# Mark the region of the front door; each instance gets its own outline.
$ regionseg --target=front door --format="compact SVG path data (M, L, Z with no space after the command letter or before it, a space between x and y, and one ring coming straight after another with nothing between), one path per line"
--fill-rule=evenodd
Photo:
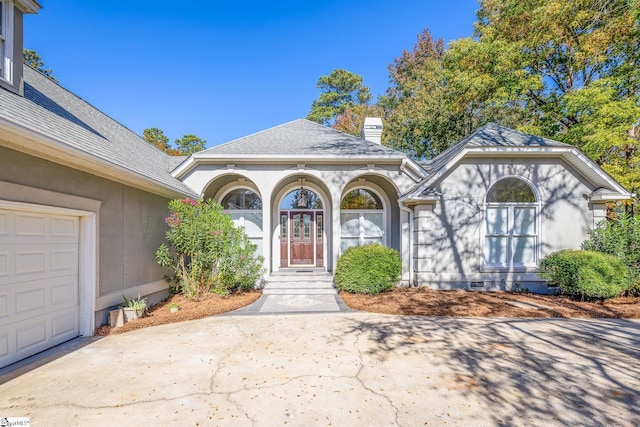
M309 211L292 211L290 214L290 241L289 245L290 249L290 261L291 265L300 265L315 266L314 253L315 222L313 217L315 212Z
M281 267L295 267L304 266L323 267L323 213L319 211L308 210L304 211L296 210L280 211L280 225L281 229L280 238Z

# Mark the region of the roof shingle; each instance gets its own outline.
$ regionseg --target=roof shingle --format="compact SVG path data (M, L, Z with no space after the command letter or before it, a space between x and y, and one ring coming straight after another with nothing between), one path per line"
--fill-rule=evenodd
M406 157L403 153L382 145L352 136L305 119L299 119L244 137L237 139L201 152L200 155L206 155L226 157L235 155L270 156L288 156L292 155L305 156L318 156L316 155L343 157L370 157L374 158L387 157Z
M9 91L0 89L0 117L37 133L47 136L68 146L127 170L152 182L156 182L183 194L194 194L187 186L169 174L172 163L167 155L122 125L77 96L25 64L24 69L24 96L19 96Z

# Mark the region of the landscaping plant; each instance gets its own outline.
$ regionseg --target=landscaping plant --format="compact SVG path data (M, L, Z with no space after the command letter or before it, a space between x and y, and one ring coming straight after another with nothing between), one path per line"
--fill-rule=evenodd
M204 292L214 292L223 296L234 290L249 290L254 288L262 273L263 257L255 255L256 245L252 244L243 229L234 225L230 215L224 212L219 204L211 200L201 201L190 199L177 199L169 202L170 214L165 220L169 228L166 234L168 245L162 244L156 252L156 260L160 265L173 269L175 279L181 292L190 298L195 298Z
M401 261L399 254L396 250L377 244L370 244L362 246L348 248L338 260L334 278L335 286L340 290L353 293L376 294L392 288L400 281Z
M612 219L606 220L599 223L597 228L589 230L589 239L582 243L583 249L606 253L614 256L621 260L626 264L630 271L632 284L629 289L629 293L636 296L640 296L640 215L632 216L624 213Z
M624 263L614 256L600 252L581 250L564 250L550 254L542 260L538 275L550 284L558 286L561 293L575 299L585 300L612 298L620 295L629 287L629 276L628 269Z

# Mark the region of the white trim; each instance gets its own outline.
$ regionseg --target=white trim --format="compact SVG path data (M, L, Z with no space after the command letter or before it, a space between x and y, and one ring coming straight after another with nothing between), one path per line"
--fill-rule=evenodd
M528 179L522 176L512 175L507 175L499 178L492 182L485 194L481 217L482 224L480 228L480 261L481 271L502 271L518 269L537 269L541 258L542 237L541 210L541 196L535 185ZM487 208L508 207L508 245L507 247L509 258L506 265L486 263L486 222ZM512 248L513 235L512 230L514 222L513 214L516 207L531 207L535 208L535 216L534 220L536 231L534 235L535 239L534 254L534 262L531 264L513 264L513 246ZM527 184L533 193L536 200L535 202L520 203L516 202L487 202L486 198L494 186L505 179L516 179L521 180Z
M632 195L576 147L566 146L568 147L468 147L463 149L438 170L438 172L432 175L417 189L405 197L410 200L413 195L420 195L426 188L431 187L441 178L454 168L467 156L496 158L503 157L541 158L548 157L557 157L563 159L590 182L596 186L603 186L595 180L599 179L621 195L617 196L623 199L629 199Z
M414 244L414 230L415 226L414 221L414 210L406 206L399 200L398 205L400 210L408 213L409 219L409 236L408 240L409 248L409 286L414 286L416 283L415 274L414 255L415 251ZM399 246L402 248L402 238Z
M275 226L275 233L270 234L275 238L271 241L272 247L277 239L278 259L273 259L278 268L285 268L312 267L316 268L318 260L317 247L317 231L313 229L313 242L314 264L297 264L293 265L291 262L291 212L309 212L313 213L313 219L315 227L317 227L317 214L321 212L323 219L323 247L322 249L323 255L321 268L327 269L327 253L326 224L325 217L326 219L327 204L322 195L323 191L312 183L303 178L304 182L302 185L292 183L282 188L276 196L281 196L273 199L278 201L276 206L277 218L277 222L271 221ZM285 197L301 188L312 192L322 201L322 209L296 208L282 208L281 205ZM282 257L281 248L281 238L282 234L280 217L282 212L287 212L287 267L280 266Z
M107 160L93 155L46 135L33 130L4 118L0 117L0 130L5 129L9 132L28 141L13 142L6 136L1 145L15 150L85 172L107 179L165 197L172 198L187 196L192 198L194 194L183 191L122 166L118 165Z
M344 188L340 201L340 206L345 196L354 191L362 189L376 195L382 204L382 209L343 209L339 206L340 218L340 231L339 235L340 239L338 243L340 257L342 254L342 213L359 213L359 242L358 246L362 246L365 238L363 224L363 213L370 212L375 212L382 213L384 228L382 231L382 245L387 247L387 235L391 225L387 221L391 219L388 211L390 208L390 201L385 197L385 193L380 187L373 183L365 181L365 182L353 181Z
M37 1L33 0L16 0L16 7L26 14L36 14L41 8L42 7Z
M0 61L2 61L2 66L0 69L0 79L13 86L14 54L13 50L14 40L14 19L13 0L0 0L0 8L2 8L2 17L4 22L2 24L2 32L4 36L0 33L0 38L2 43L3 49L0 49Z
M50 206L28 203L0 200L0 208L75 216L80 217L79 240L79 270L78 277L80 312L79 332L81 336L93 336L95 328L95 297L97 285L97 214L94 212Z
M236 165L238 162L256 164L278 163L297 164L350 164L361 163L365 165L374 163L379 165L384 164L398 164L407 159L405 155L401 153L390 155L337 155L333 154L329 155L325 154L304 155L288 154L234 154L214 155L201 152L192 155L171 171L172 176L179 179L183 177L194 168L201 164L227 164L232 163Z

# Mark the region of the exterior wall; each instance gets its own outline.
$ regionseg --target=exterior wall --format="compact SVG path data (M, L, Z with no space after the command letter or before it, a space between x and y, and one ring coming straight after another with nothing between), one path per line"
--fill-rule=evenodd
M95 299L96 325L106 323L106 309L122 302L122 295L132 296L162 293L155 296L157 301L169 287L163 278L167 272L155 262L155 250L164 240L166 225L164 221L168 211L167 206L168 199L12 150L0 146L0 199L14 201L93 211L98 214L97 234L99 275L96 281Z
M399 209L398 200L399 194L408 191L416 182L400 171L400 164L390 165L343 165L307 164L303 165L289 164L252 164L240 165L200 164L181 180L204 197L213 199L219 202L226 191L240 187L250 188L261 196L263 204L263 249L268 272L278 271L280 267L280 247L279 243L280 227L278 219L279 204L282 198L290 191L300 188L301 183L307 188L319 194L323 201L325 216L326 253L324 258L327 271L333 271L340 253L340 201L345 194L353 189L362 187L371 189L380 195L385 205L386 219L386 244L391 247L400 251L404 259L403 281L409 282L409 249L408 245L409 215Z
M539 196L540 202L538 243L540 247L538 260L555 251L568 248L577 249L587 236L587 230L604 215L604 205L589 205L586 198L594 189L561 159L500 159L479 158L466 160L443 178L436 190L443 196L435 203L415 206L415 265L418 284L442 289L471 288L471 282L483 282L481 289L514 289L518 286L537 292L547 292L547 287L537 276L536 269L517 268L505 269L489 268L484 266L484 203L487 192L492 184L500 178L508 176L520 177L530 182Z

